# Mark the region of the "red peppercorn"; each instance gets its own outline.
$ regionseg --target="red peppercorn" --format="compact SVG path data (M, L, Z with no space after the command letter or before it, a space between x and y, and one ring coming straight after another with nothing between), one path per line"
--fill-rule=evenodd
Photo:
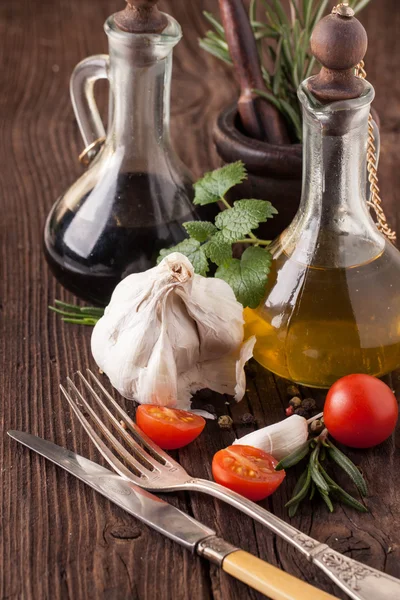
M294 407L292 406L288 406L290 407L287 407L285 411L286 415L286 416L290 416L294 414Z

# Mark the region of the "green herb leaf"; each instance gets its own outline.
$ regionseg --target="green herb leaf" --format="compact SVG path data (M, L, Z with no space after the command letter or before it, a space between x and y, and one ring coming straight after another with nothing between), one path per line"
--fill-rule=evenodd
M294 498L300 491L303 487L306 481L308 473L308 468L306 468L297 481L292 494L292 498ZM291 518L294 517L298 509L301 500L299 500L291 505L289 508L288 513Z
M100 318L104 315L104 310L103 308L91 307L82 307L81 309L81 313L85 315L88 315L93 317L96 316Z
M271 262L271 256L268 251L259 247L250 247L245 250L240 260L232 258L217 269L215 276L224 280L232 287L238 301L242 303L244 307L256 308L263 298L264 293Z
M265 98L270 102L279 110L282 112L282 108L280 100L279 100L271 93L256 88L251 90L256 93L260 96Z
M232 257L232 243L226 240L222 231L217 231L206 244L204 244L203 248L206 255L210 260L219 266L223 265L229 261Z
M324 492L322 489L317 486L318 491L321 497L328 507L329 511L332 513L334 510L332 502L330 498L329 497L328 493Z
M81 318L83 319L77 318L66 318L66 317L62 319L63 322L71 324L75 324L87 326L91 326L91 327L95 326L99 319L93 318Z
M319 491L329 495L329 487L328 485L322 476L319 471L319 465L318 460L320 448L318 444L311 454L310 461L310 470L311 476L313 480Z
M195 193L194 204L200 205L204 205L217 202L234 186L242 182L247 176L246 170L242 160L229 164L221 168L205 174L204 177L194 184Z
M190 237L200 242L204 242L218 230L213 223L205 221L190 221L182 224L188 233Z
M370 0L361 0L358 2L355 0L351 0L350 5L351 6L353 7L356 14L369 4Z
M186 239L171 248L161 250L158 259L158 264L165 257L174 252L179 252L186 256L189 259L193 266L195 273L205 276L209 269L208 261L203 247L198 240L192 239Z
M207 11L203 11L203 14L206 19L211 23L217 32L222 36L226 35L225 34L223 26L220 23L214 16L213 14Z
M258 228L259 224L267 221L268 218L272 218L277 211L270 202L262 200L250 199L245 199L234 202L233 208L224 211L217 215L215 222L216 226L223 231L224 236L227 241L234 242L238 240L249 233L254 229Z
M206 38L202 38L204 39L199 40L199 46L210 54L221 60L232 67L232 61L230 58L229 53L224 50L217 44L212 40Z
M59 300L54 300L55 307L51 306L48 307L50 310L62 316L62 321L68 323L93 326L100 320L104 313L104 308L86 306L82 307L66 303Z
M367 496L368 492L367 485L359 470L350 459L331 443L330 440L327 440L327 450L329 455L349 476L355 484L357 488L362 496Z
M303 444L296 450L281 460L275 468L276 472L283 469L287 469L295 465L303 459L309 454L310 450L310 444L312 440L308 440Z
M331 492L338 500L359 511L364 513L369 512L367 508L352 496L349 494L334 481L323 468L320 464L319 469L322 475L328 484L330 488Z
M312 481L311 486L310 496L309 497L310 501L314 498L316 490L316 486L314 482L315 481Z
M288 514L290 518L293 518L296 514L299 507L300 502L298 502L288 507Z
M80 313L82 308L82 307L75 305L66 303L62 301L56 299L54 302L57 308L63 308L67 310L69 312ZM49 308L54 311L54 308L50 306Z
M336 499L350 507L360 512L365 513L369 512L367 508L361 503L352 496L339 487L339 489L332 490L332 494L334 495Z
M308 467L305 472L306 476L304 482L302 486L297 493L293 494L292 498L285 504L285 507L289 507L299 503L305 498L307 494L310 487L311 481L311 475L310 470Z

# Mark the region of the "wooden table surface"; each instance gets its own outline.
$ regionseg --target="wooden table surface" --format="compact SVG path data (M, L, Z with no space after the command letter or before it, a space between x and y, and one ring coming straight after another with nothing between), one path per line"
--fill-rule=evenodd
M55 298L74 299L55 283L42 256L42 231L46 216L57 196L82 173L76 158L83 147L69 100L68 79L75 64L84 57L107 50L102 26L107 16L121 7L123 0L2 0L0 7L2 89L0 97L0 229L1 258L0 293L0 392L2 433L0 443L0 599L59 599L164 600L253 599L262 597L141 524L72 477L12 442L5 434L9 428L32 431L98 461L98 457L58 393L58 384L72 371L93 364L89 349L90 329L62 325L46 308ZM331 516L321 504L306 507L291 521L296 527L349 556L400 578L400 532L399 435L372 451L348 453L363 470L370 486L369 514L362 515L340 506ZM176 148L197 176L219 164L210 136L213 121L219 110L234 98L236 90L231 71L198 48L197 39L206 29L201 9L217 11L217 1L163 0L162 7L181 22L185 36L175 53L173 81L172 127ZM369 31L368 73L377 90L376 105L382 120L381 186L390 223L399 229L400 80L398 76L400 44L400 13L397 0L373 0L361 18ZM306 580L342 598L346 597L292 548L246 517L217 501L194 493L190 495L169 495L168 500L212 527L231 542ZM286 384L259 368L249 377L247 397L231 411L236 421L243 412L252 412L261 426L284 418ZM179 453L179 460L193 475L211 477L210 464L214 452L233 441L234 432L221 432L215 423L209 425L200 439ZM295 481L293 472L265 506L284 519L289 519L283 505L290 495ZM392 384L400 393L400 376L393 375Z

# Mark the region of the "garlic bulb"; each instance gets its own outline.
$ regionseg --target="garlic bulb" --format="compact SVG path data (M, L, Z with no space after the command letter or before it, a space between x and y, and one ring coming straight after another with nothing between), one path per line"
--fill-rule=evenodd
M258 448L270 454L277 460L281 460L296 450L308 440L308 424L305 418L298 415L292 415L282 421L255 431L241 438L234 441L233 444L247 445Z
M208 388L221 393L234 394L237 401L243 397L245 390L244 364L252 355L255 338L251 338L243 345L243 307L236 299L230 286L223 280L196 275L189 260L179 252L169 255L157 266L145 272L128 276L116 287L103 316L94 327L91 343L93 357L98 365L108 376L112 384L124 397L136 400L141 403L157 404L185 409L189 408L192 394L201 389Z

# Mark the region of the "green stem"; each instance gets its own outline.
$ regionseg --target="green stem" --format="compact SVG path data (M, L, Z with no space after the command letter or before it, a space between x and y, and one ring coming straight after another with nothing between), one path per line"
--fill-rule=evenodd
M261 240L254 236L254 238L253 239L247 238L237 240L236 244L237 243L242 243L255 244L260 245L267 246L271 244L271 241L263 240Z
M227 209L231 209L232 207L229 203L225 198L226 197L221 196L220 199L221 201Z

